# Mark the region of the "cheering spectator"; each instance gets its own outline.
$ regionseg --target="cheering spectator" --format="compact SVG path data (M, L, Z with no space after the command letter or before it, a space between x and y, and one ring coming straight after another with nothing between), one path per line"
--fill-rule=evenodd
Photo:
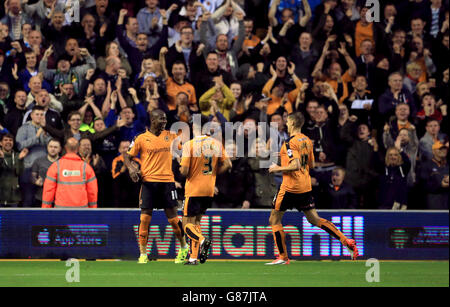
M120 43L120 45L125 51L127 55L134 74L138 74L141 68L141 64L143 60L147 54L154 58L159 54L159 50L165 45L167 44L168 33L167 24L167 17L164 13L162 17L163 23L163 27L161 35L157 42L149 47L148 38L145 33L137 33L136 40L135 44L131 44L127 38L124 34L124 18L128 11L125 9L120 10L119 18L117 22L116 35Z
M217 208L250 208L254 193L254 181L253 174L248 163L248 158L242 157L238 157L238 152L235 142L227 144L225 148L232 162L232 168L225 172L217 176L213 206Z
M58 112L50 108L51 98L50 94L44 89L38 91L35 97L35 103L32 103L29 109L33 108L34 106L38 106L42 107L45 112L45 119L48 124L56 129L63 129L61 117ZM23 123L30 120L31 109L24 116Z
M346 162L347 178L348 183L352 186L356 193L358 198L358 205L365 209L376 209L375 197L377 189L377 185L378 173L376 169L376 166L379 161L378 152L379 148L375 138L371 138L369 127L365 124L359 124L357 128L357 134L352 145L348 150L347 158Z
M36 187L35 199L34 203L39 207L42 202L42 197L44 181L49 167L55 162L59 159L59 155L62 149L61 143L55 139L51 139L47 145L47 155L39 158L35 160L32 166L31 174L33 183Z
M420 177L424 184L426 193L426 209L443 210L448 210L449 177L449 168L447 159L448 151L448 140L445 145L439 141L436 141L432 146L432 152L433 158L423 163L420 168Z
M379 193L379 208L382 209L405 210L407 207L408 194L407 185L407 176L410 170L411 164L409 159L405 153L396 147L391 147L387 149L385 160L384 171L380 173ZM398 141L396 145L398 146Z
M320 199L320 208L341 209L358 209L357 197L353 189L345 180L346 171L343 167L337 166L331 173L331 179L324 182L319 182L323 187L324 195Z
M186 81L187 73L186 66L184 61L175 61L171 67L171 71L172 77L169 77L166 69L164 64L162 70L164 78L166 81L166 86L168 98L167 104L169 110L174 110L176 106L175 99L179 92L183 92L188 95L189 103L189 107L193 109L193 110L197 110L196 106L197 102L196 94L194 86L190 83ZM167 50L166 48L162 48L160 52L160 57L164 57ZM192 29L184 29L181 33L192 31Z
M180 31L180 39L173 45L168 49L166 62L167 68L171 69L172 77L176 77L173 74L173 65L176 63L184 63L185 69L185 77L191 80L195 80L196 76L197 70L202 65L203 61L203 52L205 45L201 43L194 42L194 30L189 26L184 26Z
M5 126L12 135L16 135L19 128L23 123L24 116L27 111L25 107L26 101L26 92L22 90L17 90L14 96L14 107L10 108L4 119L5 123Z
M133 108L129 107L122 108L120 112L120 131L119 129L120 140L129 140L130 142L139 134L145 131L147 123L147 114L144 106L140 102L134 89L130 88L130 92L133 100L135 104L136 111L133 111ZM111 96L111 107L107 117L105 119L105 123L107 127L113 127L116 123L118 117L116 113L116 103L119 96L115 90Z
M234 44L230 49L230 43L226 33L219 32L217 36L214 48L209 47L208 40L206 36L206 31L207 23L203 22L200 28L200 42L206 46L203 54L207 54L214 49L218 56L218 66L223 70L227 72L232 74L233 77L235 77L238 69L238 55L242 47L243 42L245 38L245 31L244 24L243 20L244 16L242 12L235 13L237 17L239 28L238 37L234 43ZM235 35L231 36L234 37Z
M119 57L119 58L121 62L121 66L120 67L125 70L127 76L130 76L132 73L132 69L128 60L121 52L119 48L119 44L117 42L113 41L107 43L105 49L105 56L101 56L97 58L96 65L96 67L100 70L105 70L106 68L106 59L112 56L115 57Z
M129 175L128 170L124 165L124 161L123 154L127 152L130 145L130 141L126 140L119 143L119 151L120 155L113 160L112 165L113 193L114 194L113 201L113 205L117 208L121 207L132 208L136 208L138 205L139 185L132 181ZM138 158L133 158L132 163L135 163L140 166L140 162Z
M24 171L21 176L20 180L22 191L22 199L24 208L33 206L35 190L35 187L32 181L31 171L33 163L39 158L44 156L47 154L46 147L51 137L47 135L43 127L42 123L44 119L45 109L40 106L34 106L30 114L31 120L26 122L19 128L16 136L17 148L20 150L27 149L28 153L24 160Z
M269 173L267 168L262 167L262 164L269 161L269 157L270 153L264 140L258 138L253 145L249 153L248 164L253 175L254 181L254 194L252 199L250 202L252 208L271 208L273 195L275 195L277 191L277 186L275 181L275 177L273 173ZM249 209L244 204L243 209Z
M2 189L0 189L0 207L5 206L11 206L16 207L21 201L22 197L19 188L19 177L23 174L24 166L23 160L28 155L28 149L24 148L20 153L14 152L14 136L11 134L5 134L1 138L0 143L1 147L0 150L0 179L2 183Z
M244 10L232 0L224 0L222 6L216 9L212 14L211 18L214 23L217 35L224 34L227 38L228 42L231 42L231 39L238 35L241 36L242 22L243 18L245 14ZM239 49L242 44L242 40L239 39Z
M438 141L444 144L448 137L448 136L440 131L440 122L434 119L429 119L426 124L426 132L422 138L420 138L419 145L419 151L418 156L421 161L430 161L433 157L432 146Z
M28 84L29 88L29 92L27 98L26 107L31 109L30 104L31 105L38 100L37 96L43 89L47 94L49 99L48 103L48 107L52 109L57 112L63 111L63 107L60 101L58 101L54 95L50 93L48 89L43 88L43 75L40 73L35 76L31 77Z
M88 50L85 48L80 48L80 54L82 58L86 61L86 64L77 66L75 67L71 67L71 58L69 57L61 56L57 61L57 69L47 69L47 63L48 57L53 53L52 46L44 52L44 56L40 63L39 67L39 71L42 72L45 79L50 81L54 86L59 87L59 84L70 83L74 84L74 90L76 94L80 94L83 80L85 77L89 69L95 69L96 65L94 57L90 55Z
M383 119L385 123L394 112L395 106L400 103L405 103L409 105L411 115L414 116L416 115L416 109L413 98L411 94L407 89L403 87L403 77L400 73L396 72L390 74L388 81L389 87L380 97L378 101L378 110Z
M328 39L322 52L322 54L317 63L312 74L312 77L320 79L325 76L327 82L333 87L334 92L338 97L340 104L348 97L349 93L348 84L353 81L357 71L356 65L350 55L347 51L344 43L340 42L340 48L338 48L339 53L344 57L349 68L343 75L341 65L337 62L331 63L327 70L327 74L324 75L322 71L325 58L329 53L330 42Z
M423 136L425 133L425 128L426 124L430 119L434 119L440 122L443 120L443 115L437 106L436 100L434 95L430 93L425 93L421 98L421 102L422 108L416 115L417 119L418 135Z
M228 121L230 120L230 110L232 109L235 102L235 98L229 88L225 84L221 76L214 78L215 86L202 95L199 102L201 111L203 115L207 116L212 115L210 111L211 106L215 104L219 110Z
M9 36L14 40L18 40L22 38L21 28L23 24L33 24L32 20L21 8L21 0L5 0L5 15L0 21L9 28Z

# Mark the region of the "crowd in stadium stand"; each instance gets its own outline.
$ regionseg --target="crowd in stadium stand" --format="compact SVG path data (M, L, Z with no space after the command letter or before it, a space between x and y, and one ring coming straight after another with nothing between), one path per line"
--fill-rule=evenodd
M448 159L449 45L449 0L414 0L378 1L352 0L15 0L4 0L0 10L0 206L40 207L46 171L61 155L66 140L74 136L80 143L79 155L93 167L98 180L98 207L137 208L140 187L130 179L122 158L134 138L149 127L149 112L158 108L166 112L169 130L173 123L184 122L191 126L195 115L199 113L202 123L212 122L215 131L224 131L226 122L241 123L244 145L228 140L224 144L232 157L233 168L217 178L214 208L269 208L281 182L281 176L275 176L260 166L269 151L277 152L288 136L285 125L287 114L301 111L305 117L303 133L313 140L316 166L311 172L317 209L448 209L449 175ZM179 196L183 194L184 179L179 173L179 157L174 157L173 166ZM269 130L271 121L278 124L274 139L257 127L263 122Z

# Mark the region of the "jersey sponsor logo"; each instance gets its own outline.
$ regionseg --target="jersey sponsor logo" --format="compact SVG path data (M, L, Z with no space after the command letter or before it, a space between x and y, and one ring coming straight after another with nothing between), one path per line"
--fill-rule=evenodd
M76 177L81 175L81 174L80 170L68 170L64 169L62 172L62 176L65 177Z

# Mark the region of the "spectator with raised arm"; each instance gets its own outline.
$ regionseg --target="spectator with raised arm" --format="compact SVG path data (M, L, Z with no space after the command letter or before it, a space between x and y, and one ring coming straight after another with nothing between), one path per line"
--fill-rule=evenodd
M410 171L411 163L406 153L402 152L400 147L396 147L400 144L397 142L395 147L391 147L387 149L384 164L384 170L380 171L380 181L379 185L380 189L379 194L379 209L405 210L407 209L408 197L408 193L407 176Z
M296 88L292 90L286 86L284 82L278 79L278 75L276 70L270 65L270 70L272 77L265 85L262 91L264 95L271 98L267 111L267 115L271 115L280 107L284 107L289 114L293 112L293 105L297 97L298 92L302 86L302 83L296 75L294 71L295 71L295 65L291 62L287 70L288 74L292 79L294 83Z
M12 135L15 136L19 128L23 124L23 120L25 113L26 115L27 110L25 106L26 100L26 92L22 90L17 90L14 96L14 106L10 108L5 116L4 121L5 126Z
M119 139L132 141L136 135L140 134L146 130L147 122L147 114L145 108L137 97L137 93L134 89L130 88L129 91L134 103L135 108L134 112L132 107L126 107L121 109L119 116L119 122L123 122L120 127L119 134ZM118 116L116 113L116 104L118 99L118 95L115 90L111 95L111 101L110 110L105 120L106 127L110 127L114 126L117 120Z
M243 19L245 15L241 12L237 12L236 17L239 23L239 28L238 37L233 46L230 49L230 43L227 35L219 32L216 38L215 51L218 55L219 67L226 72L231 73L235 78L238 67L238 59L237 57L242 47L242 44L245 38L245 29ZM206 30L207 24L203 22L200 29L200 42L207 46L204 51L204 54L208 54L211 50L208 46L208 39L206 36Z
M134 46L129 42L124 33L124 17L129 12L125 9L121 9L119 14L119 18L117 22L116 35L119 41L121 46L127 54L134 74L138 74L140 70L142 61L147 54L153 58L157 58L159 51L163 46L167 45L168 32L167 23L167 17L164 12L162 16L163 24L163 28L160 36L157 42L155 42L150 48L149 46L147 34L143 33L138 33L136 37L136 45Z
M270 25L274 28L274 32L277 37L285 37L288 45L293 44L298 40L298 36L305 30L312 16L311 8L308 0L299 1L273 0L271 3L268 16Z
M214 79L217 77L222 77L223 82L228 86L231 85L233 78L232 74L220 68L219 63L219 57L218 53L214 52L209 52L206 57L206 68L200 71L197 75L197 79L193 83L196 90L197 97L200 98L204 93L215 85Z
M235 102L235 98L233 94L226 84L223 81L222 77L219 76L214 78L215 85L209 90L202 95L199 100L200 109L203 115L207 116L211 115L211 107L214 104L216 104L218 109L225 118L229 121L230 111L232 109Z
M21 0L24 13L28 15L34 21L35 25L39 28L44 24L54 11L60 11L60 12L64 10L64 4L56 0L40 0L37 2L32 4L28 4L29 0Z
M27 23L29 24L33 24L33 20L28 15L26 12L22 11L21 4L21 0L5 0L4 4L5 8L5 15L0 21L2 23L8 27L9 31L9 35L12 40L18 40L22 38L22 34L21 29L22 25Z
M164 78L166 83L167 95L168 96L167 105L169 110L174 110L176 107L175 100L178 93L182 92L186 93L189 97L189 107L193 110L198 110L196 94L194 86L190 83L186 81L187 73L185 62L177 61L172 64L171 69L171 76L170 78L164 64L162 68ZM167 48L161 48L160 55L162 62L166 63L164 59L166 53L168 52ZM185 29L182 31L188 31L193 29Z
M96 62L93 56L89 52L86 48L81 48L80 53L81 57L86 61L86 64L73 67L71 65L71 58L63 56L57 59L57 69L48 69L47 66L48 57L50 56L53 51L51 46L45 53L43 58L40 63L39 67L39 71L43 73L44 78L50 82L59 90L59 84L70 83L74 84L74 90L76 94L80 94L82 84L88 70L96 68Z
M183 62L185 66L186 72L186 76L184 76L190 80L195 80L197 74L199 69L203 63L203 52L205 45L201 43L194 42L194 30L189 26L184 26L180 31L180 39L172 46L168 50L166 57L166 67L168 71L171 71L174 63L177 62Z
M96 63L96 67L100 70L105 70L106 68L106 61L110 56L119 57L121 61L121 68L125 70L128 77L132 76L132 69L128 59L122 54L119 48L119 44L115 41L111 41L106 44L105 51L105 56L101 56L97 58Z
M322 54L313 71L312 76L319 79L325 77L327 83L331 85L334 91L338 98L339 103L342 103L349 95L349 83L353 81L356 75L357 69L355 63L346 49L346 46L344 42L340 42L340 48L338 48L338 52L343 56L349 68L343 74L341 65L337 62L331 63L327 69L326 74L322 73L325 60L325 58L328 54L329 44L330 44L328 39L324 47Z
M315 64L319 58L319 52L314 48L312 48L313 38L310 32L302 32L298 38L298 44L295 44L293 48L290 48L290 60L294 63L296 68L295 71L296 75L302 80L306 79L310 79L314 68ZM283 39L280 40L283 42Z
M379 174L376 166L380 164L379 157L379 147L375 138L371 138L370 129L367 125L362 123L357 126L356 137L353 138L353 142L348 151L346 160L347 182L352 186L356 193L358 198L358 205L365 209L375 209L377 206L375 201L376 197L376 193L378 186L378 178Z
M229 44L234 37L240 35L241 31L240 27L245 13L243 9L233 0L224 0L223 4L213 12L211 18L214 23L217 35L221 35L222 34L226 36Z
M28 93L27 99L26 106L28 109L36 100L37 102L37 95L42 91L46 91L49 97L49 107L59 113L63 111L63 107L62 103L58 100L56 98L53 94L49 93L48 89L43 88L43 75L40 73L35 76L31 77L28 83L29 89L30 89Z

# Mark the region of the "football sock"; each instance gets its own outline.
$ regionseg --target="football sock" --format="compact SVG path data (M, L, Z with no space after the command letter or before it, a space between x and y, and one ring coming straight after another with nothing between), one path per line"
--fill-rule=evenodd
M204 236L202 235L200 226L189 223L185 227L185 231L188 237L193 241L199 242L199 243L203 242L204 238Z
M274 238L275 243L277 247L279 255L283 260L287 260L288 259L288 255L286 245L286 240L285 233L281 224L277 224L279 225L274 225L272 226L272 230Z
M345 243L347 239L343 233L337 229L335 225L326 219L320 218L319 221L318 225L315 225L318 227L326 231L332 236L338 240L344 245L346 245L346 243Z
M181 220L180 221L178 217L173 217L175 218L168 219L168 221L171 225L174 231L175 235L180 242L181 242L184 237L185 234L184 233Z
M191 241L191 247L190 252L189 261L197 260L198 258L199 251L200 247L200 243L195 241Z
M187 235L191 240L191 241L190 261L196 260L198 258L199 248L200 250L200 245L204 240L205 239L201 232L201 229L199 225L195 225L190 223L185 226L185 231Z
M140 253L141 255L146 254L147 254L146 248L147 248L148 235L150 223L152 217L149 215L143 214L142 213L140 217L139 236L139 243Z

